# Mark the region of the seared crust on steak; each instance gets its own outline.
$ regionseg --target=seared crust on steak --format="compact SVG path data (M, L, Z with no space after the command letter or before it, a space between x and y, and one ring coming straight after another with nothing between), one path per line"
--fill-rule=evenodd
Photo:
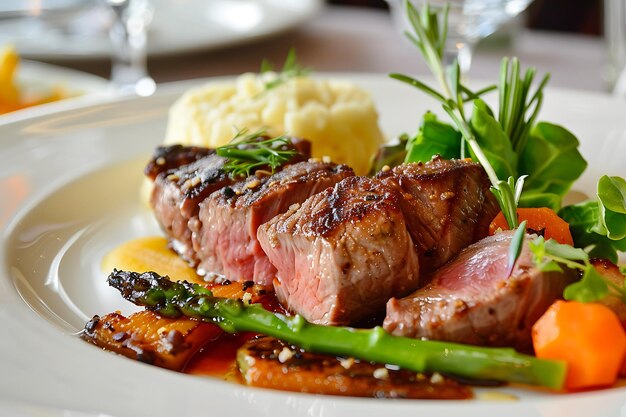
M274 218L259 228L258 235L261 246L278 271L274 285L277 297L285 307L304 316L308 321L324 324L343 325L352 324L381 312L387 300L394 295L406 294L417 287L419 272L419 262L411 238L408 234L397 196L392 189L381 182L365 177L349 177L322 192L311 197L300 205L292 207L284 214Z
M328 355L308 353L272 337L260 337L247 342L237 351L237 362L245 383L252 386L308 393L383 398L444 399L466 399L472 396L471 390L455 381L441 376L432 379L430 375L420 374L404 370L388 369L382 365L359 361L352 358L340 358Z
M520 256L510 276L506 276L509 248L513 232L506 231L484 239L466 248L454 259L435 273L429 283L412 294L402 299L392 298L387 305L387 314L383 326L389 332L395 335L488 346L511 346L524 351L531 350L531 327L555 300L560 298L566 285L575 280L576 274L568 269L564 272L541 272L533 263L527 239Z
M193 266L199 264L191 240L192 231L199 227L197 217L200 203L212 193L238 181L230 177L223 169L227 159L216 154L214 150L206 148L175 145L157 148L153 157L146 167L145 172L148 177L154 180L154 185L151 196L151 204L155 212L155 216L161 227L169 237L173 248L179 255ZM292 157L293 163L307 159L310 155L310 142L304 140L292 139L293 148L299 152ZM263 136L257 140L269 139Z
M199 260L198 270L200 274L211 272L221 274L232 280L251 280L264 285L272 285L276 270L257 241L257 228L277 215L285 212L293 204L302 202L310 196L319 192L354 174L349 166L315 161L308 161L288 165L281 171L270 176L257 171L257 175L249 177L238 183L225 187L200 203L197 228L193 228L193 247Z
M178 145L162 146L156 148L152 158L144 169L144 174L149 178L154 181L159 174L175 169L183 165L189 164L210 154L214 153L214 149L194 146L185 146L177 144Z
M436 157L426 163L411 163L400 165L390 170L379 172L376 177L395 190L400 197L400 204L405 216L408 229L419 254L422 273L427 273L435 270L457 254L462 248L488 235L489 224L499 211L497 202L491 192L489 179L481 166L468 160L446 160Z

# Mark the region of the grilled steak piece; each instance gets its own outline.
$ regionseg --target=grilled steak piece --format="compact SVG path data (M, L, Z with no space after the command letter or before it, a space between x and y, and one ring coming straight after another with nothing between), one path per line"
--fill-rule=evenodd
M145 169L146 175L154 180L154 186L151 196L151 203L157 220L170 239L171 244L174 250L193 266L197 265L198 261L191 242L192 229L198 229L197 216L200 203L212 193L228 185L233 184L237 181L233 179L222 169L227 159L215 154L214 150L197 147L186 147L175 145L174 146L158 148ZM292 158L292 163L307 159L310 155L310 142L303 140L293 139L293 146L299 153ZM266 139L260 136L259 140Z
M406 220L409 232L418 251L422 273L433 271L455 256L463 248L487 235L489 225L499 210L497 202L489 189L490 183L486 174L480 165L466 160L446 160L436 157L426 163L412 163L400 165L391 170L378 172L377 178L396 190L401 198L400 204Z
M232 280L252 280L263 285L272 285L276 270L257 241L257 228L277 215L285 212L293 204L302 202L310 196L332 186L346 177L354 175L353 170L345 165L308 161L285 166L282 171L270 176L263 174L249 177L245 180L222 189L200 203L197 228L193 227L193 246L199 260L198 270L200 274L211 272L221 274Z
M409 371L388 369L383 366L350 358L339 358L327 355L310 353L289 345L277 339L266 337L261 337L246 342L237 352L237 362L245 383L252 386L308 393L353 396L384 398L443 399L466 399L472 396L471 390L455 381L438 375L434 377Z
M381 182L364 177L351 177L343 180L333 187L311 197L300 205L292 207L284 214L276 217L259 228L258 237L262 248L278 271L274 285L277 297L289 310L299 313L313 323L340 325L354 324L383 310L385 304L390 297L409 293L418 287L419 265L417 254L407 230L396 193Z
M524 351L531 348L531 327L553 302L561 296L566 285L575 278L574 272L541 272L532 261L528 243L525 243L520 256L510 276L506 276L508 252L513 232L506 231L484 239L464 249L456 258L434 273L430 282L424 287L403 299L392 298L387 304L387 315L384 321L384 328L392 334L413 337L489 346L511 346Z

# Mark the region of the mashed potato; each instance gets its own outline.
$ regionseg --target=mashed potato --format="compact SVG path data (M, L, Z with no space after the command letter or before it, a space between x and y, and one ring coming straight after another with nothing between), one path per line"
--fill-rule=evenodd
M211 147L217 147L228 143L239 129L247 129L252 132L263 128L271 137L285 134L310 140L314 157L328 156L335 162L348 164L359 174L367 173L371 158L385 139L378 126L378 116L372 100L368 93L348 82L333 80L316 80L306 77L293 78L274 88L266 91L263 83L276 74L266 73L261 75L245 74L237 78L235 82L214 82L191 89L171 107L166 136L166 144L178 143Z

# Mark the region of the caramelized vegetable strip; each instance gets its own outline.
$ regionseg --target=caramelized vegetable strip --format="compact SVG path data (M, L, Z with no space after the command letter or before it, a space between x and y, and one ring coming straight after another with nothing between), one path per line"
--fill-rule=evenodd
M396 369L389 369L383 366L350 358L340 358L330 355L316 354L303 351L277 339L269 337L259 337L246 342L237 352L237 363L246 384L253 386L298 392L338 395L385 398L442 399L464 399L472 397L471 390L455 381L437 374L429 375Z
M544 386L557 389L562 387L567 367L564 362L538 359L507 348L488 348L433 341L427 341L389 335L381 327L365 330L342 327L324 326L311 324L298 315L290 317L270 312L257 305L247 305L238 300L217 298L208 290L200 285L184 282L173 282L154 273L141 274L114 270L108 278L109 284L119 290L124 298L138 305L142 305L164 316L174 318L185 316L214 323L228 333L251 331L275 337L309 351L344 356L386 364L392 364L416 372L442 372L468 378L499 380Z
M117 313L112 313L102 317L96 316L86 324L82 337L87 341L105 349L121 354L127 357L173 370L181 370L189 358L202 347L205 343L221 334L221 330L213 325L186 318L174 320L170 318L163 318L150 311L142 311L127 317Z

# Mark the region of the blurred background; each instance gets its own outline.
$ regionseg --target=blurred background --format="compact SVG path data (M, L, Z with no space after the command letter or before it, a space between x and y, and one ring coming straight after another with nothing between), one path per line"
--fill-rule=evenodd
M529 6L525 16L525 27L536 29L581 33L600 36L602 32L602 17L601 0L536 0ZM389 9L387 1L383 0L329 0L328 4L362 6L383 9Z
M121 84L142 80L141 88L132 87L142 95L149 95L158 84L259 70L263 58L280 66L291 47L295 48L300 62L316 71L427 74L428 70L416 49L404 37L398 20L391 17L388 0L90 0L6 0L0 3L0 45L13 45L17 54L23 61L50 64L62 69L79 71L65 76L78 82L78 74L102 81L115 81L119 92ZM535 66L539 73L552 73L551 86L608 92L616 85L626 58L626 33L622 0L508 0L523 4L524 12L498 26L499 30L483 39L479 36L466 76L477 79L492 79L497 76L502 56L519 56L523 66ZM3 98L2 75L12 61L0 58L0 113ZM130 42L112 55L110 45L125 41ZM47 78L44 72L35 70L31 78ZM57 4L60 11L47 10L45 4ZM126 19L121 27L114 22L116 17ZM29 16L17 16L20 5ZM609 16L612 29L608 31L605 16Z

